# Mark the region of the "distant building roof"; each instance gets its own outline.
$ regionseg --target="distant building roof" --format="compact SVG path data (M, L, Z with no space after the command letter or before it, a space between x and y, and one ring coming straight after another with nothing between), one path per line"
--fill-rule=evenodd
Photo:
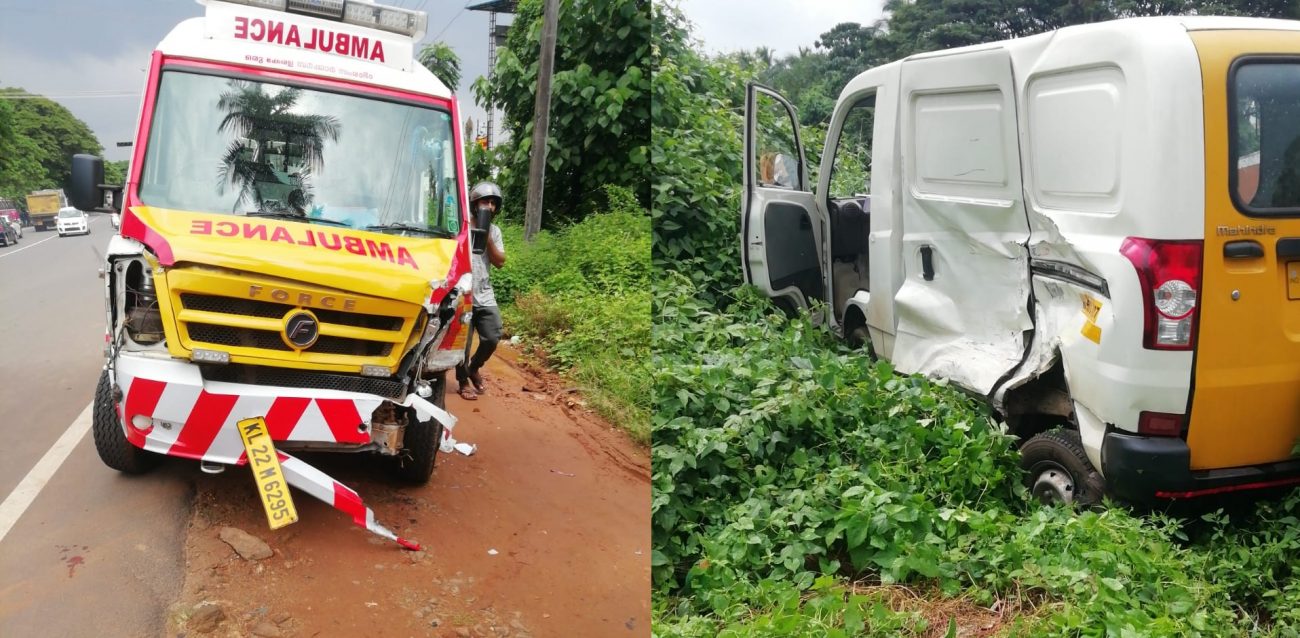
M466 9L477 11L495 12L504 13L515 13L518 5L518 0L488 0L488 1L469 6Z

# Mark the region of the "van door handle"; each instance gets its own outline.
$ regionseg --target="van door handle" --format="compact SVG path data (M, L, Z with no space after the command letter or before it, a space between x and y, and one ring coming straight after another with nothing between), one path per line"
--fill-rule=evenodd
M1276 249L1278 258L1287 258L1300 257L1300 238L1282 238L1277 241Z
M1261 258L1265 255L1262 247L1258 242L1251 240L1242 240L1240 241L1232 241L1225 243L1223 250L1224 257L1230 259L1242 259Z
M928 245L922 245L920 249L923 279L926 281L931 281L934 279L933 256L933 247Z

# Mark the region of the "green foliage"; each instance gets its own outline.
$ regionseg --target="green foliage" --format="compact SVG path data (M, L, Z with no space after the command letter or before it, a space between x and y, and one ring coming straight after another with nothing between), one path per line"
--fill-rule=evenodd
M493 171L498 168L500 160L497 149L485 149L472 139L467 139L465 145L468 182L471 188L476 184L482 181L494 181ZM516 207L509 212L519 215L522 220L522 207Z
M42 152L33 140L21 132L17 124L17 113L13 103L17 100L0 100L0 196L22 202L24 196L31 191L52 186L53 182L48 177L38 158Z
M688 44L686 21L679 10L670 4L655 3L655 32L651 154L654 177L652 214L654 238L653 248L656 267L687 273L707 297L713 298L740 283L739 227L742 150L744 82L753 76L731 60L706 60Z
M801 592L828 575L933 588L945 596L966 596L985 606L1007 598L1042 601L1034 635L1228 635L1248 617L1227 601L1248 599L1225 582L1258 596L1259 574L1231 579L1227 571L1243 557L1225 560L1214 553L1222 540L1196 550L1182 546L1179 522L1160 515L1137 517L1118 509L1097 513L1032 507L1022 486L1013 441L968 397L940 383L895 374L889 365L848 350L805 320L790 322L768 313L750 290L736 291L729 313L713 310L683 277L672 275L656 296L652 518L654 582L666 622L693 626L710 617L713 630L743 630L744 635L800 635L821 628L809 614L842 630L866 611L836 604L836 615L771 599L771 591ZM1289 582L1290 570L1279 570L1300 549L1300 534L1291 533L1273 554L1251 556L1276 573L1276 587ZM877 636L896 629L898 618L887 616L869 627ZM774 623L755 624L755 612Z
M757 64L761 81L780 90L798 109L801 125L827 124L841 89L857 74L878 65L919 53L1032 35L1072 25L1131 17L1162 15L1241 15L1300 19L1300 5L1286 0L1174 0L1154 2L1143 0L1120 0L1112 2L1073 2L1065 0L1036 0L1029 2L971 2L964 0L890 0L884 4L886 17L876 24L840 23L821 35L811 47L801 47L798 53L775 60L756 51L733 54L735 59Z
M650 306L650 221L627 189L608 187L603 194L608 212L592 215L579 223L559 231L542 231L531 244L522 241L522 228L513 224L502 229L507 248L507 264L492 274L493 288L502 307L507 329L541 345L548 360L580 385L598 412L629 430L638 441L647 442L650 398L646 391L649 382Z
M543 222L554 228L593 212L586 201L608 183L631 190L643 206L649 202L650 87L650 4L648 0L560 0L550 111ZM542 3L538 0L521 0L505 47L501 49L492 79L480 79L473 88L480 101L501 106L512 143L502 147L506 155L500 180L508 201L524 202L532 142L540 45Z
M437 77L454 93L459 85L461 76L460 59L453 49L444 42L434 42L424 46L417 55L418 62Z
M127 175L128 164L128 160L119 160L115 161L104 161L104 184L121 185L125 183Z
M61 105L45 98L0 99L0 196L20 199L33 190L48 188L67 188L71 173L71 156L78 153L102 154L102 147L90 129ZM28 96L25 91L15 88L2 88L0 96Z

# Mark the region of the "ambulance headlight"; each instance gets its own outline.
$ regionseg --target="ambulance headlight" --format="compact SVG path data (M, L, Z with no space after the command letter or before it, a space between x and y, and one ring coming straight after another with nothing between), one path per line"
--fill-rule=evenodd
M224 0L224 1L237 4L242 4L255 7L273 10L282 11L286 9L286 0Z
M423 340L430 339L437 334L442 325L442 323L437 316L431 316L424 331Z
M423 12L373 4L354 2L346 2L343 14L343 22L385 30L419 39L423 37L427 26L427 15Z
M204 349L196 348L191 353L191 360L197 363L203 363L226 364L230 362L230 356L228 352Z
M291 12L337 19L343 16L345 0L288 0L287 9Z

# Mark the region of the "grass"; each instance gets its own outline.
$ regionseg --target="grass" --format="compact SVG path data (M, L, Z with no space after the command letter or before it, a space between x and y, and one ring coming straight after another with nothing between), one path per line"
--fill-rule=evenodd
M607 210L559 231L543 231L530 242L523 241L523 227L507 223L502 227L508 262L492 274L493 286L502 309L506 333L520 336L526 348L575 384L587 399L588 406L644 444L649 444L650 384L650 233L649 218L626 190L611 187L606 190Z

